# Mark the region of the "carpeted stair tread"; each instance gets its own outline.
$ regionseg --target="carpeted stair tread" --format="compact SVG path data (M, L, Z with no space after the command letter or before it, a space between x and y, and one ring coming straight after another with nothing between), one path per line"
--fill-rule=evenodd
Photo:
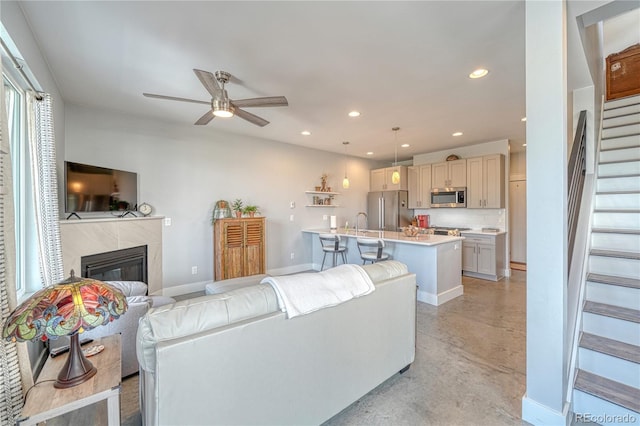
M579 345L580 347L598 352L632 362L640 364L640 347L635 345L630 344L592 334L588 333L582 333Z
M591 255L605 257L625 258L626 259L640 260L640 253L638 252L622 251L612 250L596 249L592 249L590 252Z
M584 312L605 316L622 320L638 323L640 323L640 311L638 310L611 305L589 301L585 301L583 311Z
M640 289L640 280L638 279L599 274L589 273L587 277L587 281L620 286Z
M614 228L593 228L591 233L604 233L625 234L640 234L640 229L636 229Z
M640 413L640 389L629 386L597 375L583 370L579 370L573 387L578 390L595 396L630 410Z

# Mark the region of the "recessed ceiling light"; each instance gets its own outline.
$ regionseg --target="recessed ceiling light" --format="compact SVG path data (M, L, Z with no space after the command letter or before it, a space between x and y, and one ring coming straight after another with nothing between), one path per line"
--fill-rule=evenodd
M461 132L456 132L451 135L455 137L461 136L464 134Z
M485 76L489 73L489 71L485 69L480 68L475 70L470 74L469 73L469 77L473 79L481 78Z
M404 143L406 144L402 144L401 147L404 148L410 147L410 144Z
M375 154L371 151L370 151L365 154L367 155L371 155Z
M305 130L301 132L302 135L307 136L311 135L311 132L307 130Z
M524 116L521 120L522 122L526 122L527 120L526 116L525 118Z
M362 114L358 111L354 111L356 110L350 112L347 114L351 117L358 117Z

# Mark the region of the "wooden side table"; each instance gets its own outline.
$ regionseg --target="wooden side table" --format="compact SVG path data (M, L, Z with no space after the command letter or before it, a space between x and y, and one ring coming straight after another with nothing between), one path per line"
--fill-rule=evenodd
M95 340L91 345L101 344L105 346L102 352L89 358L89 359L97 369L97 374L87 381L79 385L65 389L55 389L53 384L65 362L68 355L62 355L55 358L49 357L44 366L35 386L29 392L19 420L18 425L33 425L106 399L107 403L108 425L113 426L120 425L121 356L121 348L120 335L116 334Z

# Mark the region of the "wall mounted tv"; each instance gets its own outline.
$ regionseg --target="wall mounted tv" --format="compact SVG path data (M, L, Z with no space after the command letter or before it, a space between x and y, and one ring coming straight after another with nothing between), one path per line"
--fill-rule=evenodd
M124 212L135 209L137 205L137 173L65 161L65 209L66 213L85 212L104 212L115 211Z

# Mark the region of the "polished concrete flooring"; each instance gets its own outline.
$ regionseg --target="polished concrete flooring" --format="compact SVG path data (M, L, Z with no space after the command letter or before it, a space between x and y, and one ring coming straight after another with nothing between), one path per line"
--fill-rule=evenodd
M444 426L473 425L521 425L521 399L525 391L525 314L526 272L514 271L510 278L495 282L463 277L464 295L438 307L418 302L417 312L417 331L416 358L409 371L392 377L326 422L324 426L351 425L440 425ZM138 406L138 378L136 374L122 382L121 415L123 425L136 426L142 424ZM70 419L58 424L99 424L96 413L85 413L89 417Z

